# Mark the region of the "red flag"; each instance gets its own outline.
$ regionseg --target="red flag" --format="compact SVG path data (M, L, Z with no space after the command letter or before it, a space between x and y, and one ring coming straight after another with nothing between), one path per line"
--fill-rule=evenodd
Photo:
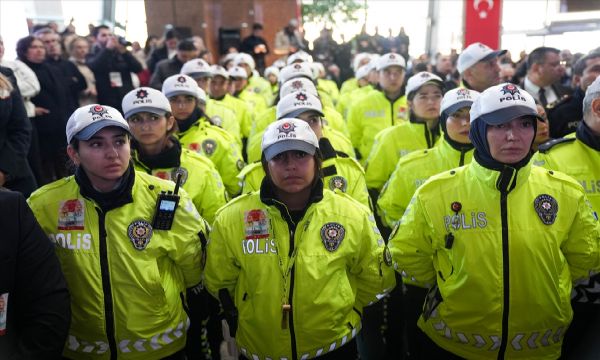
M502 0L465 0L464 48L475 42L480 42L495 50L499 48L500 44L501 12L502 14Z

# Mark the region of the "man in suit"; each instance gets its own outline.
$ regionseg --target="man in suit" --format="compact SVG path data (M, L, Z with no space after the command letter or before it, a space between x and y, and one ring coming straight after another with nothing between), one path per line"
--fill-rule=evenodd
M565 87L560 84L560 79L564 73L564 69L560 62L560 52L557 48L544 47L540 47L533 50L529 55L527 59L527 73L525 78L521 87L529 93L547 109L549 105L572 93L572 89Z

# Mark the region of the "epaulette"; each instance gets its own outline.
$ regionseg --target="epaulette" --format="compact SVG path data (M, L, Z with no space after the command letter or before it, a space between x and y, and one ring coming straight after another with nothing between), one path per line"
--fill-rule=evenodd
M541 153L547 153L550 149L559 144L565 143L569 143L574 141L577 139L574 137L568 137L566 138L552 139L543 144L538 147L538 151Z
M568 94L565 94L560 98L548 104L547 103L546 110L551 110L564 103L568 101L572 96Z

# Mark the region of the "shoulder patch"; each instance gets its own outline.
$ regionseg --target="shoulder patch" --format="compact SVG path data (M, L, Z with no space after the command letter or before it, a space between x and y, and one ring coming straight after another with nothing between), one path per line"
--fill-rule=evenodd
M562 138L550 140L543 144L538 147L538 151L541 153L546 153L551 149L557 145L561 144L570 143L576 140L576 138L574 137L569 137L567 138Z

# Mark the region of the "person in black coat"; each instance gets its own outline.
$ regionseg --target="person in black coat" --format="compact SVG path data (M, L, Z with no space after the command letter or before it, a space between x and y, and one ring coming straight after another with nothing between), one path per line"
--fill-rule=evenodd
M8 191L0 191L0 226L4 232L0 240L0 253L2 257L0 263L0 359L60 359L67 336L71 318L70 305L70 297L63 274L52 244L40 227L24 199L19 193Z
M68 175L66 152L66 137L64 129L71 112L68 98L70 94L61 72L57 69L45 63L45 47L40 40L32 36L28 36L19 40L17 44L17 57L33 70L39 80L41 89L39 93L31 99L35 107L35 117L32 118L32 122L38 133L40 158L42 165L41 179L37 179L41 186Z
M0 186L16 191L20 192L27 197L36 189L37 185L27 159L31 138L31 124L27 114L12 70L0 66Z
M122 113L121 102L123 97L134 88L132 82L131 73L137 73L142 71L143 67L135 57L127 50L126 45L121 38L114 36L108 27L104 25L100 25L94 29L94 35L96 38L96 44L87 58L87 64L94 74L96 81L97 99L98 103L116 108Z
M265 62L266 56L269 52L269 48L267 42L262 36L263 29L263 25L259 23L254 23L252 29L252 33L249 37L244 38L240 45L240 52L251 54L256 64L256 68L260 74L263 74L265 69Z
M79 107L79 94L87 88L87 84L85 78L78 69L76 65L62 57L62 48L60 42L60 36L50 28L40 29L34 35L43 42L46 48L46 63L58 69L63 77L63 82L67 87L69 91L68 104L67 106L70 114Z
M179 36L175 29L168 29L165 33L163 38L164 38L162 46L157 47L151 52L147 62L148 68L152 74L156 69L157 64L162 60L168 59L172 57L174 52L176 51L176 47L179 41Z
M185 63L198 57L199 53L192 40L183 40L178 43L176 55L172 58L163 60L158 63L150 81L150 86L156 89L161 90L164 80L173 75L179 74L181 69Z

